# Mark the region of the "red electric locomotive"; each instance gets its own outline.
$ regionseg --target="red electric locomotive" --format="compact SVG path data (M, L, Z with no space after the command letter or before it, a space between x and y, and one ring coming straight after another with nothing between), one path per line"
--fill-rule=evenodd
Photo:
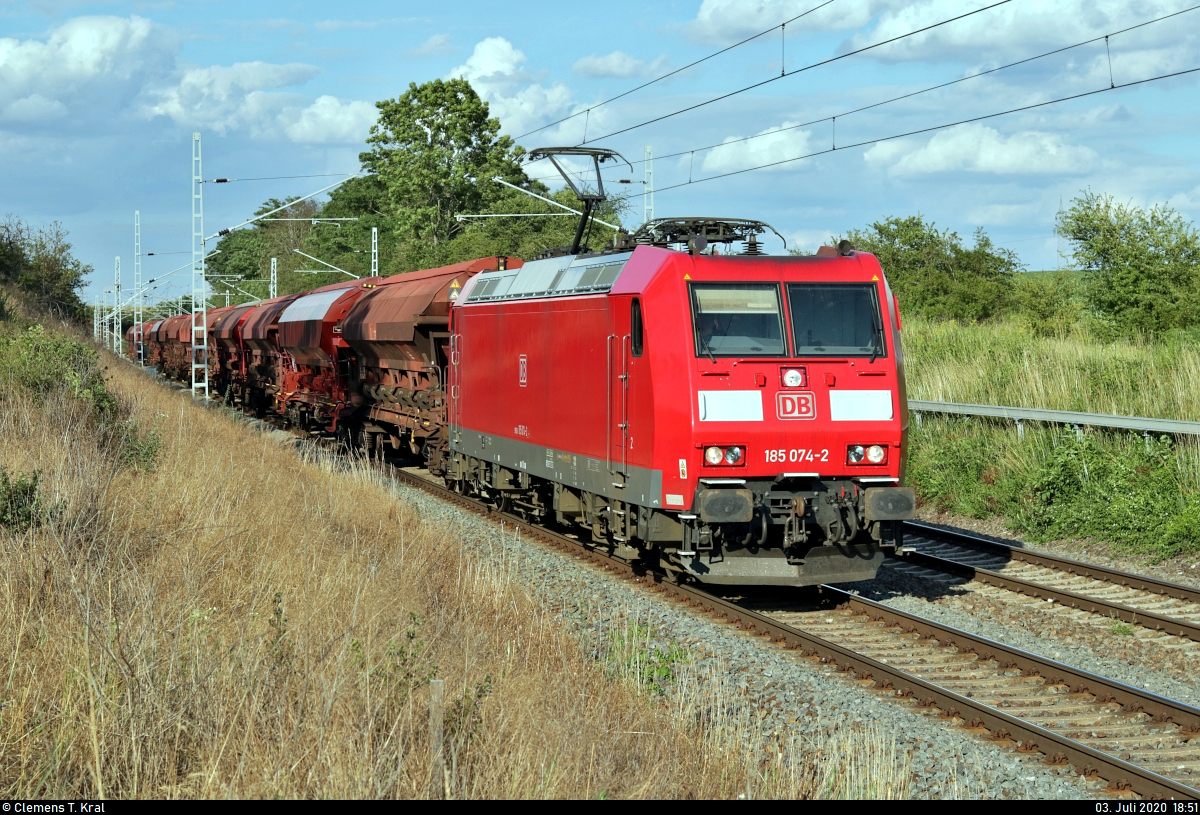
M594 539L619 551L707 583L800 585L871 579L888 547L899 543L899 521L913 517L914 493L902 486L906 412L898 311L875 256L849 251L806 258L703 254L648 245L620 253L553 257L528 263L518 270L486 272L471 280L453 309L450 389L451 481L513 507L587 528ZM668 239L743 238L752 253L757 249L752 222L690 220L670 223Z
M575 189L586 208L571 248L513 269L483 272L469 281L452 309L447 482L529 516L580 527L621 556L710 584L804 585L872 579L887 549L900 546L900 522L915 515L914 491L902 486L907 416L899 312L878 260L849 246L825 247L815 256L767 257L757 243L767 224L733 219L660 219L614 241L613 252L580 254L580 240L592 207L605 196L598 180L596 193ZM585 148L551 148L530 153L531 158L586 154L597 165L616 154ZM742 255L722 254L716 245L744 244Z

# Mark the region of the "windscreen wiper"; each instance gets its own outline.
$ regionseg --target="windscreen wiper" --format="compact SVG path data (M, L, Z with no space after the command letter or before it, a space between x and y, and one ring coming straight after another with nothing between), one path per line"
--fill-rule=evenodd
M874 335L874 341L869 362L873 364L877 356L883 354L882 343L882 328L877 311L878 311L877 301L872 304L876 307L870 309Z
M698 334L699 339L704 351L707 353L711 360L714 365L716 364L715 356L708 344L704 339L702 335Z

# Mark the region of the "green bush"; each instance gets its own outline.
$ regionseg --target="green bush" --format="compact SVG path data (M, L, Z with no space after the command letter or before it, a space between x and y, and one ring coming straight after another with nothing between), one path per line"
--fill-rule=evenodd
M1087 433L1079 439L1073 429L1029 427L1021 440L1013 426L962 419L926 419L921 427L911 429L908 477L923 502L937 509L976 518L1002 516L1010 528L1033 541L1092 538L1113 543L1117 551L1150 556L1157 560L1200 549L1200 492L1185 471L1173 441L1166 437L1148 440L1125 434Z
M902 218L890 217L860 230L851 230L848 237L856 248L876 255L905 313L937 319L953 319L966 322L989 320L1011 308L1014 289L1014 274L1023 268L1014 251L996 247L982 229L975 230L973 247L966 247L957 233L950 230L938 230L932 222L926 223L921 215Z
M1037 337L1066 336L1082 317L1085 306L1081 281L1077 274L1069 272L1034 272L1015 276L1014 302L1017 314L1026 327Z
M123 464L140 472L151 472L156 469L158 456L162 443L157 425L144 434L134 419L128 419L123 423L119 437L119 456Z
M1148 441L1085 434L1080 440L1071 429L1058 433L1055 445L1031 483L1023 525L1039 539L1093 537L1118 543L1123 549L1162 556L1162 534L1183 507L1183 495L1171 440L1165 437Z
M1087 302L1094 313L1115 332L1126 336L1142 332L1155 334L1200 324L1195 302L1200 290L1200 232L1168 205L1160 205L1147 209L1115 202L1113 196L1086 191L1072 201L1071 208L1058 217L1057 232L1072 242L1073 263L1087 274Z
M0 339L0 382L7 382L22 388L43 399L52 392L65 387L75 398L83 400L99 415L108 416L116 412L116 400L106 387L95 350L63 333L46 331L41 325L34 325L10 339Z
M959 420L927 421L919 428L910 428L909 447L908 480L917 490L923 501L939 510L981 519L999 514L1006 515L1019 505L1023 485L1030 468L1006 454L1007 441L997 427L983 423Z
M39 473L35 471L31 476L22 475L12 478L4 468L0 468L0 529L20 533L40 526L46 519L48 515L39 495Z

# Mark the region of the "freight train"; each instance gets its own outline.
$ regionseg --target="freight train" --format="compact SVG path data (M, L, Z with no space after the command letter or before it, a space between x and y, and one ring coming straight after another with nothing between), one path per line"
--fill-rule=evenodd
M914 491L903 485L907 420L900 310L877 259L844 243L809 256L765 256L757 239L769 226L750 220L689 218L655 220L595 253L576 244L529 261L499 256L406 274L349 281L262 302L207 311L208 362L211 385L234 404L307 433L339 436L347 446L378 456L394 450L413 455L451 488L537 522L567 526L594 545L680 579L709 584L797 586L872 579L887 551L901 545L901 521L915 516ZM185 382L190 375L191 320L186 316L144 324L145 354L163 375Z

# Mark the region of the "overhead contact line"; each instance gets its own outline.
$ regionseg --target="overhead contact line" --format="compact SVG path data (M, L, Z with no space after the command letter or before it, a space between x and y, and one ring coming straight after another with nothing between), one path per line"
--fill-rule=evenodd
M634 130L717 102L789 77L881 47L995 8L1011 2L1013 0L1000 0L987 6L961 14L850 52L813 63L789 72L784 72L778 75L707 100L604 135L590 140L585 139L581 144L592 143Z
M1107 87L1013 108L1002 111L968 118L882 137L855 142L838 147L832 143L829 148L790 158L706 177L697 178L671 185L656 188L656 193L782 165L818 156L954 127L959 125L982 121L1113 91L1200 72L1200 67L1197 67L1124 83L1120 83ZM609 201L628 200L635 196L626 196ZM684 151L680 156L696 151Z
M1052 50L970 75L934 85L867 105L805 122L733 140L656 156L658 160L683 156L753 140L834 120L910 98L989 75L1001 71L1101 41L1107 41L1109 37L1118 35L1200 9L1200 4L1132 26ZM630 162L635 165L646 161L641 159ZM1114 88L1110 75L1110 90Z
M702 58L617 95L565 117L515 137L515 141L575 118L581 115L590 115L591 111L622 98L679 73L763 36L777 29L785 29L786 25L804 17L834 2L833 0L826 1L788 20Z

